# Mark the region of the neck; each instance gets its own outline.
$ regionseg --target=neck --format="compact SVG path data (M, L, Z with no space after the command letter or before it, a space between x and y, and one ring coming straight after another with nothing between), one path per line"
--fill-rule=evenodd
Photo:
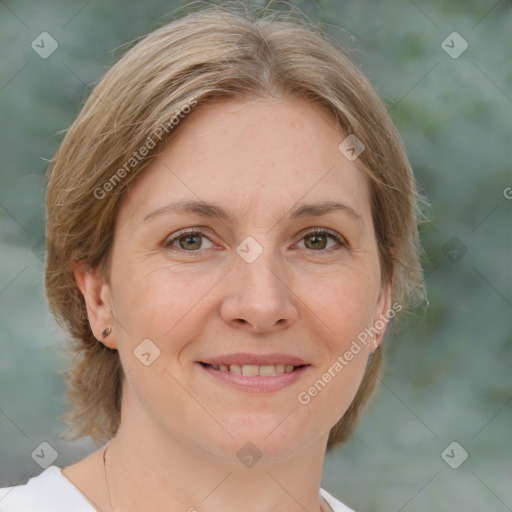
M324 460L325 443L317 443L297 453L292 457L272 464L261 461L249 468L230 460L220 460L196 446L186 445L183 441L155 431L148 435L140 435L145 429L136 429L125 423L120 428L108 447L107 462L109 491L115 512L129 512L137 510L170 510L221 512L240 509L249 512L301 512L305 510L319 512L323 511L319 490Z

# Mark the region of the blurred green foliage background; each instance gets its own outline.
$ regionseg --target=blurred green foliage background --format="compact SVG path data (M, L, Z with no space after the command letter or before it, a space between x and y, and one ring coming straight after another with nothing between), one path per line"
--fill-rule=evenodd
M511 106L511 1L450 1L307 0L270 4L278 10L300 9L332 37L353 49L353 56L383 98L404 139L421 191L431 202L431 221L421 227L429 301L426 312L418 311L406 318L389 347L386 370L379 393L349 443L327 458L323 486L357 511L499 511L512 509L510 340L511 336ZM122 50L111 51L171 20L172 13L187 2L152 0L144 2L50 0L44 3L10 0L0 3L0 153L0 486L14 485L42 472L30 454L44 440L59 452L55 465L66 466L98 448L87 438L69 444L58 437L67 427L56 419L64 410L64 383L58 373L66 367L65 338L48 313L43 290L44 199L46 166L79 110L91 87L122 54ZM458 469L452 469L440 455L455 440L470 456ZM42 59L30 45L45 30L59 43L52 56ZM469 47L455 59L442 48L460 49L463 42L451 33L457 31Z

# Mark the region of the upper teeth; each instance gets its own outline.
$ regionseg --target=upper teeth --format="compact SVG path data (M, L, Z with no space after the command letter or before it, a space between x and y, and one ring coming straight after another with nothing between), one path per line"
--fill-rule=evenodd
M224 371L229 371L234 373L252 376L270 376L279 374L292 372L296 366L289 364L263 365L262 366L256 365L245 365L233 364L227 365L223 364L217 365L209 365L214 369Z

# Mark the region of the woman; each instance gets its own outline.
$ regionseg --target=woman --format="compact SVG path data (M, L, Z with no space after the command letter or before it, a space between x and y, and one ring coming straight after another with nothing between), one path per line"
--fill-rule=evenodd
M423 294L417 230L419 198L401 140L377 94L344 52L308 23L272 15L258 19L236 5L201 9L156 30L128 51L97 85L52 160L48 182L46 290L52 312L71 334L73 361L67 375L71 410L63 417L71 426L67 439L89 436L103 448L65 469L53 465L25 485L0 490L0 510L133 511L146 510L351 511L320 486L325 452L341 444L352 432L361 411L374 390L382 360L381 346L388 323Z

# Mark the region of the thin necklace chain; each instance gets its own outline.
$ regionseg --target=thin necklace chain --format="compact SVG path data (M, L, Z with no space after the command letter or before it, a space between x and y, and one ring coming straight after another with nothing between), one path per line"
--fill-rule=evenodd
M116 512L113 506L112 501L109 484L107 475L106 460L106 453L108 448L110 444L110 442L109 442L106 447L103 454L105 478L108 492L110 504L112 512Z
M110 504L112 512L115 512L115 510L112 503L112 499L108 480L106 464L106 453L108 448L110 444L110 441L105 448L103 455L104 467L105 477L109 498ZM324 499L325 498L321 497L321 507L322 511L327 512L331 512L332 510L331 508ZM328 508L325 507L328 506Z

